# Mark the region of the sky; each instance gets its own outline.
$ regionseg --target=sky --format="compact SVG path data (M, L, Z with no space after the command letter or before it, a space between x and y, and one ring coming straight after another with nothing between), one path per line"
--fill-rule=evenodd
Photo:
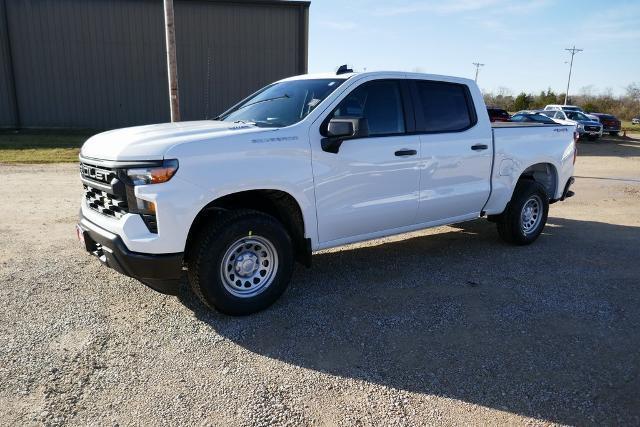
M503 87L515 95L522 91L537 93L548 88L564 94L569 70L570 53L563 49L575 46L585 50L575 55L570 94L589 92L596 94L611 91L616 95L624 93L624 87L633 82L640 82L640 0L439 0L403 0L313 0L310 7L309 26L309 72L333 71L341 64L350 64L356 71L391 70L415 71L473 78L475 73L474 62L484 63L479 72L478 83L482 90L497 93Z

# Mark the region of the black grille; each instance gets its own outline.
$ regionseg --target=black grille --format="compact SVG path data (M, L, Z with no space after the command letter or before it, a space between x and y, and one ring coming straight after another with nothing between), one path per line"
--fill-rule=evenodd
M116 195L110 194L104 191L90 186L84 183L85 196L88 207L101 213L102 214L116 218L119 218L128 212L128 206L126 200L117 197Z
M119 218L128 212L128 207L126 193L122 184L117 178L117 174L116 170L84 163L80 163L80 171L83 183L85 199L88 207L104 215L116 218Z
M590 131L598 131L601 129L597 126L585 126L585 130Z
M133 186L125 184L123 176L124 170L104 165L100 161L96 161L96 164L80 162L80 172L84 189L85 201L89 208L102 214L117 219L119 219L128 213L136 214L140 214L144 222L151 233L158 233L158 227L155 215L140 211L137 204L134 192Z

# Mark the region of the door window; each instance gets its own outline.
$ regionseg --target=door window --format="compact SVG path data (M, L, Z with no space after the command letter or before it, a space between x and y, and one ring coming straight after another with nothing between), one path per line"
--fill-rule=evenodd
M468 89L465 85L444 82L426 81L416 80L418 98L421 104L422 114L422 123L419 130L426 132L452 132L464 130L473 126L476 122L475 111L471 102L471 98Z
M330 117L362 117L367 118L370 136L394 135L404 133L405 127L401 93L398 82L391 80L379 80L365 83L354 90L343 99Z

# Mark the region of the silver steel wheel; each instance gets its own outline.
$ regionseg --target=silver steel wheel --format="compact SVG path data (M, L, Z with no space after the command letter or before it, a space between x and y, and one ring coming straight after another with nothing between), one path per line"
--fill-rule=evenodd
M223 258L220 272L222 281L226 290L233 295L240 298L250 298L263 292L273 283L278 267L278 258L274 245L267 239L260 236L248 236L240 239L230 245Z
M541 198L537 195L533 194L524 205L521 212L521 227L525 234L528 235L536 231L542 219L543 213L543 204Z

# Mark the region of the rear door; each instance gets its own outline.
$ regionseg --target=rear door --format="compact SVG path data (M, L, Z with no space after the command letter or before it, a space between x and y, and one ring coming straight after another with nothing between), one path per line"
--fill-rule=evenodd
M329 242L357 240L356 236L368 236L415 223L418 205L420 137L413 133L415 125L408 86L403 80L387 79L366 81L352 89L322 117L310 128L319 238L321 245ZM323 128L331 117L363 117L368 120L369 137L345 140L337 153L322 151Z
M437 221L447 222L479 215L490 194L490 181L493 151L492 140L492 131L488 120L478 120L477 112L485 107L481 105L475 105L468 85L449 82L422 80L411 81L416 117L416 129L420 134L420 139L422 158L418 220L422 223ZM481 96L478 90L477 97Z

